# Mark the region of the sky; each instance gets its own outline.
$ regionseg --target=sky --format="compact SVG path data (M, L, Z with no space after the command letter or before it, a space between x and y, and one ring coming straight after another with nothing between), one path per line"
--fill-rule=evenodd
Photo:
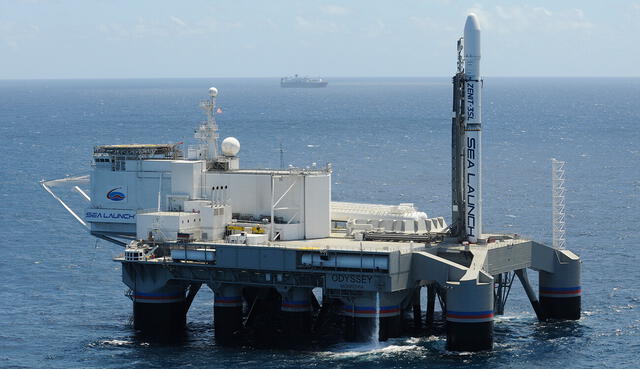
M482 69L485 76L531 77L544 76L588 77L607 76L640 76L640 0L486 1L424 0L383 1L257 0L192 0L186 1L144 0L0 0L0 79L265 77L279 77L296 73L323 77L450 77L455 71L456 41L462 34L466 14L474 11L479 17L482 33Z

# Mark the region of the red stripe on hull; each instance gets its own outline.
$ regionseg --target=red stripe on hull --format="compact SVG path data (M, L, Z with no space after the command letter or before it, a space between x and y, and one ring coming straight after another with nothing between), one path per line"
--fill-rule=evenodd
M541 294L548 295L562 295L577 294L581 294L581 289L575 289L577 290L563 291L541 291Z
M133 297L137 300L178 300L183 299L183 297L179 295L173 296L142 296L136 295Z
M451 314L447 314L447 318L462 319L478 319L493 318L494 314L473 315L461 315Z

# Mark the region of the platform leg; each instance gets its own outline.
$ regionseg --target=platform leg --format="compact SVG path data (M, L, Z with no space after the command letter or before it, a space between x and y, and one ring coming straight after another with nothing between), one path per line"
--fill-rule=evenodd
M361 297L352 302L347 303L343 305L342 314L344 316L345 340L363 342L374 340L384 341L390 338L399 337L402 332L402 323L400 303L406 295L401 295L381 294L377 298L375 294L365 297ZM376 328L378 328L376 337Z
M379 328L379 341L385 341L391 338L396 338L402 335L402 314L393 315L385 316L380 317Z
M369 317L359 317L351 315L344 315L344 334L345 340L352 342L368 342L373 339L373 335L375 323L375 318Z
M238 342L237 332L242 328L242 320L243 316L242 311L243 304L241 287L232 285L221 285L214 290L214 331L217 344L226 345L234 344Z
M412 306L413 320L414 328L419 330L422 326L422 314L420 296L421 291L421 287L417 287L414 293L412 300Z
M287 291L282 293L281 309L283 322L283 330L285 334L285 338L291 342L296 342L305 341L310 338L312 322L312 303L311 299L313 298L311 289L301 288L292 288Z
M568 250L556 250L556 257L554 260L554 273L539 271L539 285L540 303L544 316L549 319L574 320L580 319L581 311L581 307L580 258Z
M168 337L180 334L184 329L186 321L185 300L185 290L183 286L166 286L162 288L153 290L134 290L132 296L133 302L134 328L146 334L163 337Z
M252 303L250 307L250 311L245 324L253 333L253 337L258 343L263 344L272 345L281 339L279 332L282 327L282 314L281 310L282 298L280 294L275 288L267 287L263 287L254 289L253 293Z
M446 313L447 349L453 351L472 351L491 350L493 346L493 318L494 314L493 307L493 278L486 276L480 275L481 282L474 280L455 282L447 282L447 299L446 303L447 309Z
M433 329L436 295L436 287L433 285L428 285L427 288L427 303L426 320L425 318L426 323L426 327L429 332Z

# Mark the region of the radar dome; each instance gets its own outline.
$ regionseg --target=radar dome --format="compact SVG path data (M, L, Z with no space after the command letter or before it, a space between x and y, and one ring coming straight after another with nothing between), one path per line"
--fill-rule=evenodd
M221 148L224 155L232 157L237 155L240 149L240 142L234 137L227 137L222 141Z
M218 93L218 89L214 87L211 87L209 90L209 92L210 96L215 98L216 96L217 98Z

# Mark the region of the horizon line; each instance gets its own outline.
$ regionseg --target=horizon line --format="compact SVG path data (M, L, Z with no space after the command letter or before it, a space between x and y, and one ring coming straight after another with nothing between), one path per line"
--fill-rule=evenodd
M112 80L186 80L209 79L279 79L283 77L277 76L255 77L256 76L244 77L227 77L213 76L211 77L55 77L33 78L0 78L1 82L8 81L73 81ZM552 75L546 76L498 76L486 75L482 78L505 78L514 79L518 78L527 79L543 78L550 79L624 79L638 79L640 76L556 76ZM330 76L321 78L329 80L332 79L429 79L452 78L452 76ZM316 77L316 75L301 75L304 76L312 76Z

